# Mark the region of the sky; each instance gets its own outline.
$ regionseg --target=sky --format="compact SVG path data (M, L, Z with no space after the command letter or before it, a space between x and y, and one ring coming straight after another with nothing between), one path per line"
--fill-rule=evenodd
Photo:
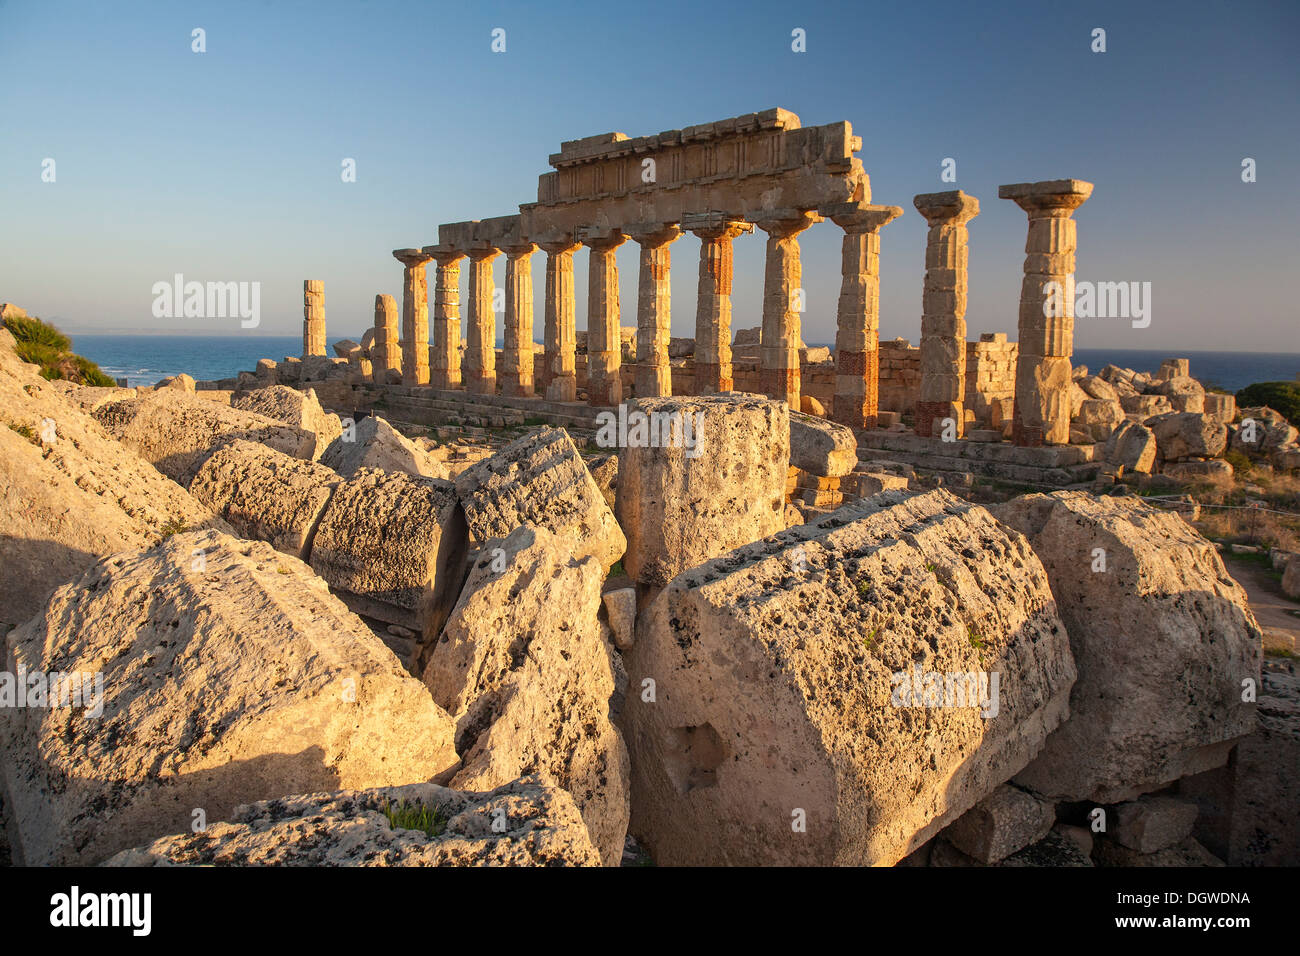
M359 336L372 322L375 293L401 296L402 270L390 250L435 243L439 223L511 214L536 197L537 179L562 141L616 130L633 137L780 106L810 125L851 121L876 203L902 206L906 213L881 231L881 337L919 339L926 225L911 203L915 194L959 188L981 200L981 215L970 223L968 338L1001 330L1014 340L1027 218L1014 203L996 198L999 184L1069 177L1094 182L1094 195L1078 212L1078 282L1150 282L1150 324L1137 329L1129 319L1077 319L1075 347L1300 352L1300 306L1292 287L1300 251L1300 3L899 3L678 2L630 3L354 2L88 3L0 0L0 301L12 301L70 331L148 330L208 334L301 334L303 278L324 279L329 340ZM237 318L154 319L152 286L179 273L189 280L260 282L261 323L243 331ZM801 235L806 342L833 341L842 231L828 220ZM760 324L763 233L736 240L733 329ZM699 240L688 235L673 245L673 335L693 335ZM635 325L637 246L618 250L624 325ZM587 252L576 255L578 329L585 328ZM537 254L535 338L541 342L543 254ZM955 160L956 182L941 181L944 159ZM1105 29L1106 52L1092 52L1096 28ZM1255 182L1242 182L1245 158L1255 160ZM345 159L355 160L356 182L342 181ZM492 52L495 29L505 30L505 52ZM193 52L193 30L204 30L205 52ZM792 50L795 29L805 31L805 52Z

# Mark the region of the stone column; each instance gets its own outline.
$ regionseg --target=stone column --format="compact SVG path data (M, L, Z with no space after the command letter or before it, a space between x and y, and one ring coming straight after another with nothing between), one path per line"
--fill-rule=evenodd
M323 280L304 280L303 357L326 355L326 337Z
M682 236L679 225L667 223L649 223L629 227L625 230L640 246L638 288L636 364L634 388L637 398L667 396L672 394L671 371L668 348L671 334L670 273L670 244Z
M446 245L426 246L423 251L437 263L433 328L431 383L436 389L458 389L462 383L460 346L461 340L459 293L460 260L466 256L465 252Z
M532 243L507 246L504 250L507 258L506 269L504 334L504 347L500 376L503 395L513 397L530 397L534 396L533 303L533 290L530 259L538 247Z
M845 233L842 243L842 283L837 309L837 330L835 346L836 384L830 418L855 430L875 428L878 422L879 357L878 346L879 316L879 229L904 213L901 207L849 203L826 211Z
M695 334L695 394L706 395L733 390L731 342L731 298L734 260L733 239L739 235L753 231L752 224L720 214L687 217L682 225L701 239Z
M469 392L477 394L495 394L496 386L495 351L495 329L493 261L501 252L484 244L469 251L470 268L469 299L467 321L467 345L464 367L465 384Z
M1071 213L1091 196L1093 183L1069 179L999 186L999 198L1014 200L1027 213L1029 221L1018 323L1019 342L1013 420L1013 440L1017 445L1067 444L1069 440L1075 256L1077 232Z
M403 249L393 251L393 256L405 266L402 311L402 385L429 385L428 350L427 346L429 333L426 265L431 257L423 251L416 249Z
M961 437L964 429L966 330L965 315L967 295L968 231L966 224L980 212L977 198L957 190L915 196L913 204L930 225L927 241L920 348L921 379L915 417L915 431L918 436L933 437L935 419L954 419L956 437Z
M401 373L401 350L399 346L398 312L394 298L390 295L379 294L375 297L374 320L374 339L371 350L372 380L373 384L390 384L390 372Z
M822 218L811 211L774 211L756 223L767 235L761 342L760 391L772 398L786 401L792 410L800 410L801 370L800 366L802 291L800 254L797 235Z
M628 238L618 229L589 229L582 234L582 242L590 250L589 273L587 357L588 378L587 382L588 404L595 406L616 406L622 402L621 355L621 319L616 251Z
M577 401L576 370L576 322L573 268L573 253L581 246L571 236L537 243L547 252L544 317L544 343L545 353L542 385L547 401Z

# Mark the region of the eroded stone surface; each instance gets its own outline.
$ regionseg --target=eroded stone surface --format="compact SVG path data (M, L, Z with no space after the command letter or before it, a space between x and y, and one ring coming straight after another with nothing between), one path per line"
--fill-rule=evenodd
M1024 538L998 524L988 512L938 490L918 497L891 491L708 562L677 577L643 613L627 666L633 692L652 679L655 703L630 692L623 719L633 768L633 829L660 864L894 864L1026 765L1064 716L1075 669L1044 571ZM915 667L937 675L998 672L997 709L961 704L971 684L953 682L950 706L903 706L901 679ZM803 816L806 833L791 826Z
M235 395L231 401L232 407L255 413L280 422L310 431L316 438L310 457L314 460L319 459L326 449L343 432L339 417L324 411L313 389L303 391L280 385L276 385Z
M434 478L447 478L446 469L420 446L403 435L383 418L372 415L357 421L351 431L344 430L329 446L320 457L321 462L345 477L352 477L362 468Z
M88 864L165 834L189 831L193 809L202 808L210 820L225 819L239 804L295 793L429 781L455 764L452 722L364 624L335 599L307 566L261 542L241 541L213 530L175 535L151 550L115 554L56 592L44 612L7 636L7 671L102 673L102 715L78 706L3 708L3 771L19 861L28 865Z

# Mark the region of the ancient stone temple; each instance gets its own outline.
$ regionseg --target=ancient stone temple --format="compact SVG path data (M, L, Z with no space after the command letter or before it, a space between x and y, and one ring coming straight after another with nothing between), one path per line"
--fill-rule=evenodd
M393 252L405 268L402 310L402 383L483 396L565 403L611 408L626 399L755 390L800 408L806 395L831 419L857 430L872 430L909 415L917 436L960 440L972 429L980 442L1010 436L1023 445L1068 443L1072 309L1068 300L1060 315L1043 316L1044 285L1053 280L1069 281L1076 236L1070 212L1087 198L1091 185L1070 179L1002 187L999 195L1016 200L1031 217L1020 319L1020 350L998 333L967 342L966 319L968 223L979 214L979 200L959 190L915 196L914 206L929 224L918 350L899 355L896 345L878 341L881 229L904 212L899 206L872 205L869 179L856 155L863 145L846 122L804 128L793 112L775 109L641 137L610 133L564 142L539 181L536 201L522 203L515 214L439 225L436 243ZM834 354L805 346L801 324L809 296L802 285L801 234L830 222L843 233ZM733 352L733 243L749 235L763 237L765 256L761 314L742 323L762 329ZM694 339L688 352L673 351L671 280L675 248L678 264L695 262ZM534 358L532 254L545 254L542 353ZM635 250L636 307L620 303L617 254L625 244ZM575 257L586 249L588 332L576 331ZM464 341L462 345L460 272L468 265ZM436 276L431 317L424 275L429 262ZM495 260L504 259L504 295L499 294L493 273ZM503 350L497 351L497 312L503 305ZM621 323L635 315L635 349Z

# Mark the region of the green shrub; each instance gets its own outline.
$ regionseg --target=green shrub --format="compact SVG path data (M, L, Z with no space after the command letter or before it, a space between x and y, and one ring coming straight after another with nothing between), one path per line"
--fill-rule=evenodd
M72 340L55 327L35 317L9 317L4 320L4 326L16 339L15 353L24 361L38 366L40 375L47 380L65 379L78 384L107 387L115 386L115 380L101 371L96 363L71 352Z
M420 831L431 837L435 837L442 833L449 819L436 808L432 808L422 804L405 802L395 805L386 801L382 811L394 829L406 829Z
M1235 393L1238 407L1249 407L1268 406L1283 415L1293 426L1300 427L1300 382L1264 382L1250 385Z

